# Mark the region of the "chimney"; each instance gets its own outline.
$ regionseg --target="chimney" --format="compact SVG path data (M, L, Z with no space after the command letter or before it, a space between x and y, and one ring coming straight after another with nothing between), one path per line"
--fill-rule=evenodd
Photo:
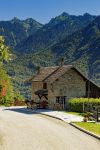
M40 66L37 66L36 71L37 69L37 74L40 74L41 68Z
M64 58L61 58L60 61L60 66L61 68L64 64Z

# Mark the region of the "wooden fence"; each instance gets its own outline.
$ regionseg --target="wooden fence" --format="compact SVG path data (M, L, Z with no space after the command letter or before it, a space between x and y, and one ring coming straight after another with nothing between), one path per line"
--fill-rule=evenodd
M97 106L88 105L84 106L84 112L89 112L90 113L90 117L97 122L100 122L100 106Z

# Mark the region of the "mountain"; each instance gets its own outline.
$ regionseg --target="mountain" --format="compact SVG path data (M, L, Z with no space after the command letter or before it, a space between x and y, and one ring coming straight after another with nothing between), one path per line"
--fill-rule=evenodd
M45 66L54 65L58 63L60 58L64 57L65 59L65 64L72 64L76 66L79 70L100 86L100 17L98 16L99 17L92 16L88 14L84 14L83 16L76 16L70 15L66 13L63 13L63 14L51 20L50 22L39 29L33 34L23 41L22 40L22 44L18 44L14 55L13 56L13 60L9 64L5 64L5 67L7 71L11 78L16 90L20 91L23 95L28 96L26 95L31 95L31 91L30 84L26 82L25 81L30 78L33 74L35 70L35 69L38 65ZM76 22L76 25L72 26L65 26L64 22L65 23L72 22L72 20L70 21L69 17L76 19L73 19L74 25ZM16 54L16 52L20 52ZM82 23L83 27L81 25ZM89 22L88 20L89 17Z
M30 36L22 42L20 43L16 46L16 50L17 52L26 53L35 52L39 50L41 50L50 46L58 42L59 42L67 36L70 35L76 31L77 31L85 27L97 17L95 16L93 16L87 13L82 16L83 15L78 16L72 15L70 15L64 12L60 15L54 18L53 17L49 23L45 25L32 35Z
M8 21L0 21L0 35L4 36L6 41L6 44L11 47L13 48L20 42L25 39L32 34L33 34L39 29L43 26L43 25L34 20L35 19L29 18L25 20L21 20L15 17L12 20Z
M66 37L65 39L49 48L49 50L55 57L55 62L57 62L60 58L64 57L65 59L65 63L67 64L71 63L75 65L81 70L91 79L97 82L98 85L100 85L100 16L98 16L95 20L86 27L83 29L74 33L71 35ZM48 51L47 49L46 51ZM88 69L88 73L87 71Z

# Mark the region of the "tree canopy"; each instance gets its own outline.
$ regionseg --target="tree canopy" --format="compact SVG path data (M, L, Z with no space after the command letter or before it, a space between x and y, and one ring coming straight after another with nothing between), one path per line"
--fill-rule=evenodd
M13 92L13 88L10 82L9 76L8 76L3 67L3 66L2 62L4 61L8 61L9 59L9 52L8 47L5 45L4 40L4 39L1 35L0 38L0 103L2 103L3 99L1 98L8 97L6 99L6 101L9 96L10 98Z
M0 62L4 61L2 60L8 61L9 60L9 56L8 47L5 45L4 40L4 39L1 35L0 37Z

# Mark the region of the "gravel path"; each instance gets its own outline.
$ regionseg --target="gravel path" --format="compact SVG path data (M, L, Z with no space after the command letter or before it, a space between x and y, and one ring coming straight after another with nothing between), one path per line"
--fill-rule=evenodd
M51 118L37 114L33 114L33 112L28 110L24 108L9 108L8 110L3 108L0 108L0 133L2 138L0 146L0 150L100 150L100 141L86 134L63 122L62 121Z

